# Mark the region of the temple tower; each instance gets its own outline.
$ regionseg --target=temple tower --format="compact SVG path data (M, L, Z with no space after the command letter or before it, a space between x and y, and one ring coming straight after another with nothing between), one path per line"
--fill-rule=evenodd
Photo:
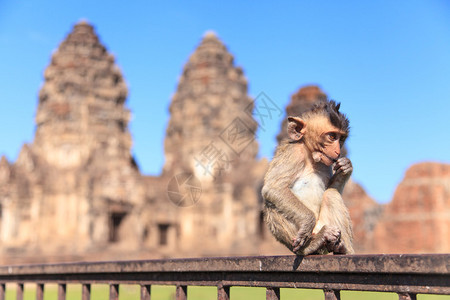
M213 32L207 32L198 46L185 65L175 94L172 99L170 110L171 116L167 130L165 145L166 162L164 168L165 172L175 172L185 170L191 170L200 178L211 178L222 175L216 170L206 171L199 164L198 159L205 148L212 142L214 147L218 148L225 154L222 159L235 160L255 160L258 149L254 136L257 126L256 122L245 112L253 108L252 100L247 94L247 81L241 68L234 66L233 57L227 50L225 46ZM229 136L235 133L241 134L237 136Z
M249 237L255 236L259 209L258 197L255 192L256 188L256 179L261 174L254 174L258 147L255 137L257 122L252 118L253 103L247 92L247 81L241 68L234 65L233 57L225 46L213 32L207 32L185 65L170 106L170 116L165 143L165 162L163 176L176 176L182 174L191 174L201 182L201 196L197 204L180 209L180 235L182 248L198 248L197 243L201 243L204 250L217 255L219 249L225 254L236 253L253 242L252 248L256 251L256 241Z
M92 26L83 20L76 25L52 56L51 62L44 73L44 83L40 91L36 120L36 131L33 143L24 145L16 162L10 165L3 159L0 165L5 183L0 194L3 215L0 228L3 245L18 246L25 245L30 249L49 253L63 249L65 254L76 253L116 243L133 235L137 241L140 237L140 232L121 233L121 227L128 222L128 217L144 200L144 189L139 171L131 154L131 136L128 129L130 111L124 106L127 90L123 77L112 56L100 42ZM132 230L139 231L139 225Z
M100 149L106 156L129 156L131 145L131 139L127 126L130 116L129 111L123 106L127 95L127 88L120 70L114 62L114 58L100 42L92 26L83 21L74 26L72 31L53 54L50 64L44 72L44 84L39 93L39 103L36 116L36 134L33 146L34 151L51 165L60 168L73 168L82 166L93 153Z

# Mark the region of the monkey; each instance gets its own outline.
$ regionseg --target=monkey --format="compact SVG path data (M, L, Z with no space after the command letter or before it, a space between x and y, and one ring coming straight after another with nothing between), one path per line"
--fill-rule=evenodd
M324 254L330 253L337 254L354 254L352 242L353 238L352 227L348 210L344 203L341 195L345 185L352 173L353 167L349 159L341 156L341 149L349 133L349 121L345 114L339 112L340 104L332 100L328 100L316 104L309 110L298 116L289 116L287 130L289 139L282 142L277 148L264 179L262 194L264 201L263 213L265 221L276 239L297 255Z

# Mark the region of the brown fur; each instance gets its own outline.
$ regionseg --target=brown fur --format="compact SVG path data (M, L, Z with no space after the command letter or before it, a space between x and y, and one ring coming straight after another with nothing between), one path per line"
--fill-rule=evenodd
M340 158L340 148L348 134L348 121L345 116L339 113L339 106L332 101L326 103L321 107L315 107L300 118L289 117L288 133L291 140L283 142L278 148L266 174L262 194L265 201L264 210L265 218L270 230L278 240L291 250L297 254L303 255L332 252L342 254L349 254L354 253L352 245L352 233L351 222L348 211L342 200L341 193L352 171L351 162L346 158ZM333 177L331 166L335 161Z

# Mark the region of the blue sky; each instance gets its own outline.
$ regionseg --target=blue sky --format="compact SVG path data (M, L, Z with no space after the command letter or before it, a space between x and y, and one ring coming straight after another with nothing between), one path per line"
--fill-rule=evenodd
M37 105L37 96L43 81L43 72L49 63L51 54L79 20L86 19L94 25L102 42L115 56L129 87L127 105L133 113L130 129L134 140L133 152L143 173L158 175L164 162L163 141L169 116L168 107L184 64L207 30L214 30L235 57L236 64L242 66L249 83L249 94L254 97L263 92L284 109L293 93L305 84L317 84L332 98L342 102L342 109L350 118L352 130L348 143L349 156L354 165L354 178L379 202L389 201L408 166L423 161L450 162L450 3L444 0L414 1L277 1L222 1L30 1L0 0L0 155L6 155L11 162L15 160L23 143L32 142L34 133L34 117ZM271 121L264 132L259 132L260 156L271 158L282 117Z

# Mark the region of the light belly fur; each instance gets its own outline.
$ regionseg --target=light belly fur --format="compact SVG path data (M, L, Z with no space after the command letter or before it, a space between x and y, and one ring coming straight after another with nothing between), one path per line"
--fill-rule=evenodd
M291 190L298 199L315 214L317 220L320 211L320 207L322 202L322 197L326 187L323 177L316 173L313 173L303 176L297 180L291 188ZM303 200L307 198L307 201Z

